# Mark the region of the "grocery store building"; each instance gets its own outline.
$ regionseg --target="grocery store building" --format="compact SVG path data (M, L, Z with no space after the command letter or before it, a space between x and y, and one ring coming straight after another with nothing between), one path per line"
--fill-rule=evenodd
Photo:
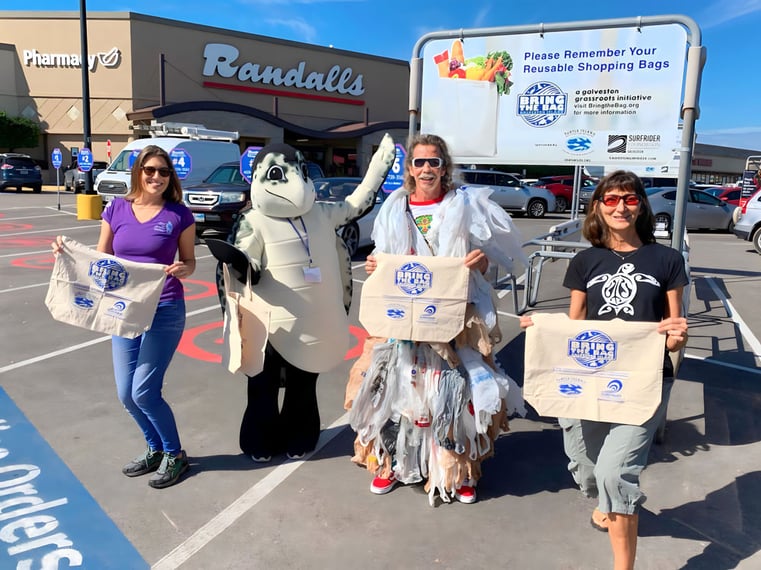
M210 129L239 132L240 149L283 141L300 149L308 159L320 164L328 175L355 175L363 172L375 147L386 131L401 143L407 136L408 62L126 12L88 12L88 57L92 148L95 161L115 157L126 143L141 136L135 125L172 122L201 124ZM43 134L39 148L14 150L32 155L44 168L45 182L55 182L55 171L48 163L53 148L61 148L65 167L83 143L83 109L79 12L0 12L0 78L0 111L38 121Z

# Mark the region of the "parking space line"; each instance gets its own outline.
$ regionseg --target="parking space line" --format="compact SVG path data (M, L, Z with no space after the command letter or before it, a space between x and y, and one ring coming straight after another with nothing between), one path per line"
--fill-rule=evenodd
M22 216L11 218L7 218L5 217L1 219L2 222L15 221L22 220L31 219L35 220L43 218L58 217L58 214L51 214L49 215L42 215Z
M347 427L349 412L346 412L321 433L316 448L302 459L297 461L288 461L276 467L260 481L251 487L242 495L165 556L152 566L152 570L173 570L179 567L228 528L273 491L309 459L324 447Z
M714 360L709 357L701 356L690 354L685 353L684 357L688 359L697 360L703 361L715 365L735 369L754 374L761 375L761 370L740 365L732 363Z
M23 232L11 233L7 233L0 234L0 237L4 238L8 237L23 236L32 234L49 233L55 233L63 231L75 230L84 229L90 229L95 228L100 226L96 224L89 224L91 225L75 226L71 227L54 229L38 230L27 231Z
M7 372L59 356L92 346L111 339L111 335L106 335L89 341L54 351L1 367L0 368L0 375ZM186 318L214 310L219 310L219 304L192 311L186 313Z
M761 358L761 343L754 334L736 310L732 304L716 284L713 277L705 277L705 279L718 299L722 304L726 310L728 315L737 326L743 338L748 344L756 358Z

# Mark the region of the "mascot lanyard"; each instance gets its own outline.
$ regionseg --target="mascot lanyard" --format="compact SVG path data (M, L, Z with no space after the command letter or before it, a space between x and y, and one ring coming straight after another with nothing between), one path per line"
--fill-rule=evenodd
M300 216L298 219L301 223L303 231L303 235L289 217L288 221L299 239L307 254L309 265L302 268L304 274L305 282L310 283L317 283L321 282L321 275L319 267L313 266L313 262L310 249L308 232L305 225L304 219Z

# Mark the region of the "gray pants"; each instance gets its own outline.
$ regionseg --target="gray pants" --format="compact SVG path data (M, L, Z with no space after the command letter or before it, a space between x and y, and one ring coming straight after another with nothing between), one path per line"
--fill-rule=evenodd
M559 424L563 430L564 450L569 459L568 469L586 497L598 497L598 509L604 513L635 514L646 498L639 485L639 477L646 464L654 435L665 416L673 381L670 377L663 382L661 403L652 417L641 426L559 418Z

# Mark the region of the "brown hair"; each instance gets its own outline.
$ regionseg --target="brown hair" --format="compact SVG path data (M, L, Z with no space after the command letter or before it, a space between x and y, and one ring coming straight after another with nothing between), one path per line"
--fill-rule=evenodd
M582 235L595 247L608 247L610 236L607 225L598 210L600 198L609 191L615 189L636 193L641 199L638 216L635 222L635 228L639 238L643 244L656 242L654 235L654 217L641 179L635 174L629 171L617 170L602 178L594 191L589 203L589 210L582 227Z
M453 164L446 143L441 137L431 134L418 134L409 139L407 146L407 154L405 159L404 180L404 187L411 192L415 187L415 179L411 176L412 156L415 147L421 145L435 146L438 150L439 155L443 162L442 167L444 170L441 180L442 195L451 190L455 186L453 180Z
M182 190L179 178L174 168L169 154L162 148L156 145L146 145L142 150L133 163L131 171L130 190L124 199L133 200L141 195L143 191L141 175L142 167L150 158L155 157L162 159L170 170L169 184L161 196L168 202L182 203Z

